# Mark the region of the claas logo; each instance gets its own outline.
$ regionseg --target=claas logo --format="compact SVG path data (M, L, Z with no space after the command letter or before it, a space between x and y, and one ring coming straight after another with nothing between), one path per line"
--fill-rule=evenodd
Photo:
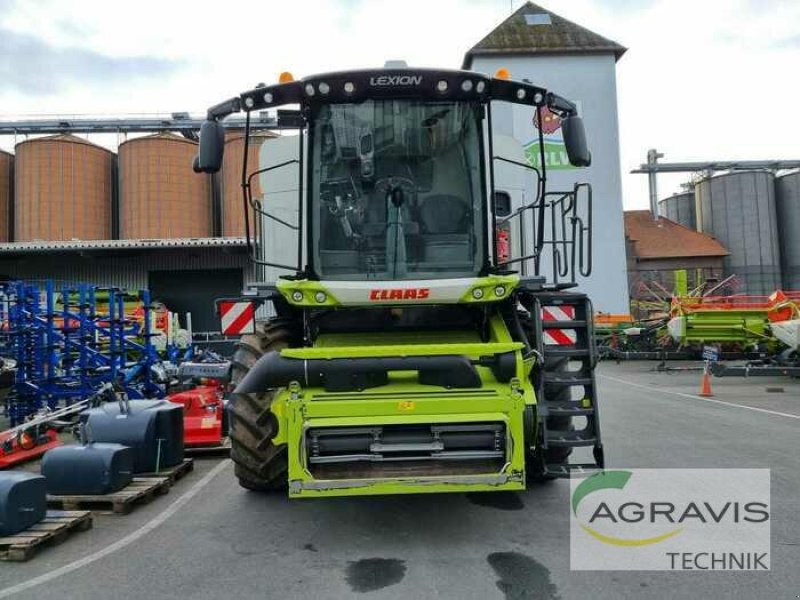
M541 129L544 134L551 134L558 130L561 126L561 118L544 105L541 109L542 123ZM539 119L539 110L534 113L533 123L536 128L540 128Z
M384 301L407 300L421 300L429 298L430 292L430 288L400 288L398 289L374 289L370 290L369 297L370 301Z

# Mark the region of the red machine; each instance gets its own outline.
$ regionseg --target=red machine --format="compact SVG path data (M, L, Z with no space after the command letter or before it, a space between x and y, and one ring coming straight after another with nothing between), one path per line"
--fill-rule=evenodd
M57 436L57 432L53 429L47 429L37 433L37 427L33 427L29 430L12 430L0 434L0 470L9 468L22 463L38 458L51 449L63 445Z
M218 446L222 445L224 406L223 408L222 390L219 384L203 384L188 390L174 393L168 396L169 401L182 405L184 409L184 445L189 448Z

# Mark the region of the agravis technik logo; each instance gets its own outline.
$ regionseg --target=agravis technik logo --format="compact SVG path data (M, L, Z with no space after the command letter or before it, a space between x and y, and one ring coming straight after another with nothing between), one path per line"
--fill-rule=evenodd
M769 470L672 470L638 469L605 471L584 479L572 480L570 501L571 535L571 563L573 569L644 570L768 570L770 546L770 497Z

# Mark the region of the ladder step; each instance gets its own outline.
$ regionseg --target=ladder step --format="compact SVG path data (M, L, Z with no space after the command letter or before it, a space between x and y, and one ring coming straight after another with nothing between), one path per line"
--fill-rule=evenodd
M552 403L544 402L542 408L546 410L547 416L561 417L562 416L582 416L591 415L595 412L592 406L586 407L582 406L579 400L575 402L556 402Z
M571 346L549 345L544 345L544 357L583 357L590 356L590 351L588 348Z
M574 386L583 385L592 385L594 382L592 376L581 371L575 372L546 372L542 373L542 379L545 384L557 384Z
M542 321L542 325L543 329L575 329L586 328L587 324L586 320L560 320L556 321Z
M591 463L585 463L581 464L571 464L561 465L559 464L545 465L545 474L557 477L569 477L572 475L591 475L603 470L602 468L595 464Z
M598 442L594 432L585 430L575 431L569 431L547 430L545 440L547 446L573 447L594 445Z

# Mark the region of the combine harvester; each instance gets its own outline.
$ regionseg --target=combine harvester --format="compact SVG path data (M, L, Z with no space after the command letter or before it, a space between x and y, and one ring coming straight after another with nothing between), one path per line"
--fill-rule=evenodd
M298 80L284 72L278 84L254 88L209 109L194 170L214 174L223 163L225 116L246 111L246 142L250 143L250 118L262 111L288 105L300 108L278 110L278 125L300 132L263 143L259 168L249 174L246 156L242 176L248 245L271 279L219 304L223 316L253 314L254 306L268 303L276 315L240 339L232 366L231 455L240 484L251 490L287 489L292 498L411 493L522 490L530 482L600 469L604 465L595 383L591 301L574 288L576 275L588 276L591 270L591 189L583 183L561 193L545 189L545 167L531 167L520 144L492 136L492 102L524 105L540 118L548 110L560 121L570 162L579 168L591 164L582 122L573 103L531 83L512 81L502 69L493 79L474 72L389 67L382 69L330 73ZM526 205L502 193L498 164L538 178L538 196ZM262 199L249 194L256 176L266 192ZM547 308L569 317L563 320L543 320ZM540 165L545 165L543 133L539 128ZM586 457L571 460L572 449L583 449ZM555 338L569 338L569 344L546 343ZM523 263L531 277L519 276ZM286 185L270 184L282 175Z

